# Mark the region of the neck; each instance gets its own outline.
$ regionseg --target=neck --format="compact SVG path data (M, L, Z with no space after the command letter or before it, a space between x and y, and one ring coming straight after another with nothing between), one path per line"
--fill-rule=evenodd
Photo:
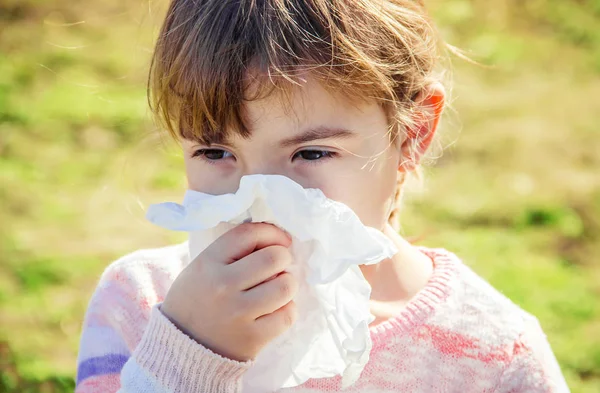
M384 302L388 304L392 303L397 306L406 304L410 299L426 285L433 271L433 264L430 258L423 254L399 235L389 224L382 232L394 242L399 252L391 258L386 259L377 264L371 265L360 265L361 270L366 279L372 287L371 300L373 306Z

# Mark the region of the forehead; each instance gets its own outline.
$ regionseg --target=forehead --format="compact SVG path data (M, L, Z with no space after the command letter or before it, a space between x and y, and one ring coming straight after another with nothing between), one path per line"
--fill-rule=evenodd
M352 129L372 127L376 124L381 127L382 120L385 116L383 108L374 101L359 97L351 97L328 88L314 78L301 79L298 84L285 89L275 90L270 94L260 98L246 101L243 106L242 112L250 137L266 129L273 130L280 134L284 134L308 128L328 127Z
M208 145L215 144L237 144L247 140L258 140L269 144L276 139L283 140L303 131L326 128L330 129L347 130L367 136L376 132L386 132L388 124L387 117L382 106L373 99L351 95L341 87L331 87L326 85L318 78L310 76L297 76L291 84L286 81L273 81L266 76L258 77L254 74L246 78L244 97L238 111L234 112L240 114L243 129L236 128L235 122L231 121L215 132L194 133L185 139Z

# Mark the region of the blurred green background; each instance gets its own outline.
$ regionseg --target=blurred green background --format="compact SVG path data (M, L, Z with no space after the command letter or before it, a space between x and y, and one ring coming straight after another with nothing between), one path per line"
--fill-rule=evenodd
M85 308L102 270L118 256L142 247L155 247L184 239L152 226L143 219L145 205L164 200L179 200L185 185L180 154L154 127L145 101L145 78L153 43L167 0L1 0L0 5L0 392L72 392L80 327ZM475 65L453 56L453 100L442 128L443 155L426 172L425 187L410 194L402 219L406 236L425 234L422 244L451 249L502 292L540 319L573 392L600 392L600 77L600 0L426 0L445 39L482 65Z

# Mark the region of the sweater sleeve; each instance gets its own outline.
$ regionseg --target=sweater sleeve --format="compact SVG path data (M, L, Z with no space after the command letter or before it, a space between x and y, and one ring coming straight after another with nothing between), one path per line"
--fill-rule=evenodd
M502 376L497 393L568 393L569 389L563 376L561 370L544 333L537 319L531 316L526 316L525 330L518 341L514 344L513 358Z
M149 279L153 274L144 275L150 266L146 263L135 266L124 264L111 265L103 275L87 309L80 342L77 373L76 393L154 393L173 392L236 393L241 390L241 378L252 362L239 362L222 357L199 344L183 333L160 312L160 303L156 303L156 293Z

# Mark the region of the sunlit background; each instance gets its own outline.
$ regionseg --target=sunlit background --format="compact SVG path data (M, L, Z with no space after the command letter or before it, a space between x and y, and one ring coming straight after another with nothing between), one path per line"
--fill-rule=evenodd
M155 247L183 240L183 236L155 228L144 220L144 209L149 203L180 199L185 185L180 154L152 123L145 100L145 81L151 49L167 0L1 0L0 5L0 392L72 392L80 328L85 308L102 270L118 256L142 247ZM420 244L450 249L519 305L539 317L573 392L600 392L600 34L600 0L432 0L427 2L445 40L462 49L478 65L453 57L453 101L441 130L444 153L426 172L425 188L411 192L402 218L404 235L424 236Z

